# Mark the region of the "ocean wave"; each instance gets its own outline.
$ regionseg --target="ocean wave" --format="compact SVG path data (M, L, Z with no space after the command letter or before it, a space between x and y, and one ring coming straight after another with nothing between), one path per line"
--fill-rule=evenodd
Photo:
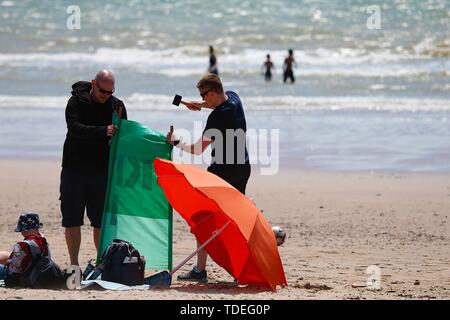
M413 52L418 55L439 58L446 58L450 57L450 39L436 40L431 37L427 37L417 44L412 47Z
M91 68L99 65L114 69L124 69L145 74L158 74L173 77L199 76L205 72L208 58L203 47L193 46L161 50L147 50L131 48L127 49L101 48L91 53L66 52L62 53L36 53L0 54L0 66L7 69L22 68L35 68L41 70L46 68L57 71L78 68ZM361 49L340 48L335 50L320 48L313 51L296 51L295 55L298 67L296 72L302 76L350 76L373 77L403 77L436 74L447 74L450 70L450 63L447 59L431 58L426 59L423 55L396 53L386 50L372 52ZM247 49L237 52L224 47L222 52L218 57L219 68L224 74L239 75L255 75L259 73L266 54L270 53L276 68L276 73L281 73L282 65L287 52L281 50L271 51L256 49Z
M365 111L414 112L450 112L450 100L438 99L400 98L376 97L310 97L288 96L277 96L263 97L248 96L242 98L246 110L253 111L330 111L338 112L341 111ZM28 108L37 109L64 109L67 103L69 96L18 96L0 95L0 109L24 109ZM136 110L159 111L176 111L176 107L172 105L173 96L153 94L135 93L129 96L121 98L128 108ZM185 100L197 100L197 97L184 97Z

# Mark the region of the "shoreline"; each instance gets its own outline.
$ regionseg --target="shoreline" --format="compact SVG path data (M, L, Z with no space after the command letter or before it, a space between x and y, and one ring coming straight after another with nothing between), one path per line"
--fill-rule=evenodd
M268 177L287 174L290 172L304 173L331 174L353 175L351 174L360 175L368 174L371 175L388 175L397 176L401 175L406 176L449 176L450 179L450 171L440 171L436 170L428 171L413 171L392 169L378 170L362 170L364 169L356 170L341 170L322 168L316 166L312 167L295 165L292 161L291 163L283 164L278 171L278 173L269 175L261 175L259 169L262 166L252 164L252 175L258 175L262 177ZM49 163L56 164L60 167L62 162L62 158L48 157L44 156L40 157L32 156L19 158L15 156L8 157L3 155L0 159L0 163L30 162ZM208 164L197 165L199 164L192 164L206 168Z

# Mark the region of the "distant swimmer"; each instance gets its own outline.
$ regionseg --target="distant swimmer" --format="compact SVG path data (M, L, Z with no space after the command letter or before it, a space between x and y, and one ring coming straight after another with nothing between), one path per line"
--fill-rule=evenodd
M217 75L219 74L217 64L217 59L215 55L215 51L213 47L214 46L209 46L209 55L210 53L209 64L208 73L212 73Z
M290 78L292 84L293 83L295 82L294 72L293 71L293 67L296 67L297 65L294 58L292 49L289 49L289 54L287 58L285 59L283 67L284 71L283 82L286 83L287 79Z
M271 81L272 77L272 69L275 70L275 67L273 63L270 59L270 54L267 54L266 58L268 59L263 63L262 69L266 71L264 71L265 81L267 82Z

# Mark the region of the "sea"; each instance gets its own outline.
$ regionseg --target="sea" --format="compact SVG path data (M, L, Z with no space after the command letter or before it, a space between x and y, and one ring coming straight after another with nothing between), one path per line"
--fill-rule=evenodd
M250 158L257 165L268 165L267 158L276 159L280 169L286 168L331 171L450 173L450 0L342 0L336 1L314 0L226 0L128 1L0 0L0 159L60 159L66 133L65 108L74 82L93 79L98 70L111 69L116 77L116 96L125 102L129 118L166 135L170 125L193 133L192 139L198 138L211 110L196 112L172 105L173 96L178 93L186 100L201 100L195 85L205 73L209 64L208 46L215 46L219 70L225 89L237 92L242 99L249 129L253 134ZM289 49L294 50L296 83L283 83L283 63ZM265 82L261 68L269 53L275 66L272 82Z

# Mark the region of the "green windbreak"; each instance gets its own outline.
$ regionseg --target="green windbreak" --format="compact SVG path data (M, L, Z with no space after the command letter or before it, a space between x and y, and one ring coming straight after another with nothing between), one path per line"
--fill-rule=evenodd
M153 164L155 158L171 159L172 146L166 142L165 135L147 128L137 122L125 120L119 120L114 116L114 122L120 128L111 141L111 146L109 162L108 185L106 195L97 261L101 261L101 255L114 238L131 242L141 255L145 256L147 269L172 269L172 209L156 180Z

